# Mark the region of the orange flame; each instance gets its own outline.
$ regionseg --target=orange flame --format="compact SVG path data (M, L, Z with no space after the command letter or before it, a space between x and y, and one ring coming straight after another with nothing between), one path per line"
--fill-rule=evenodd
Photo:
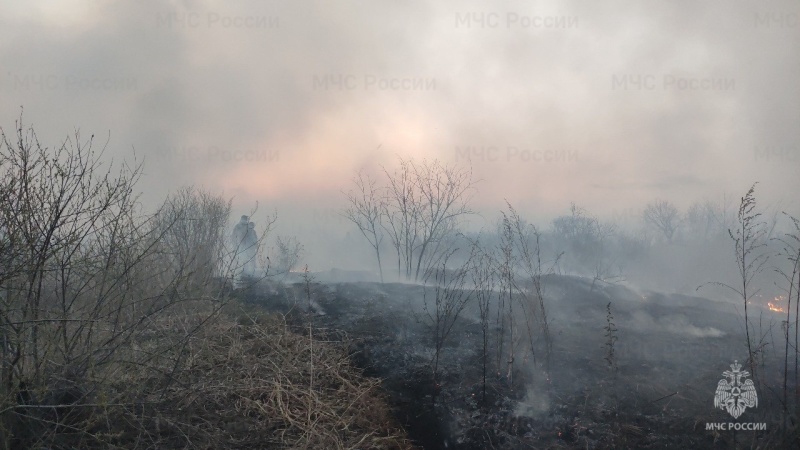
M771 302L770 303L769 301L768 306L771 311L780 312L784 312L786 311L782 308L778 306L777 306Z
M777 303L781 301L785 298L781 295L782 296L778 296L774 297L773 301L767 303L769 310L777 312L786 312L786 310L782 307L778 306Z

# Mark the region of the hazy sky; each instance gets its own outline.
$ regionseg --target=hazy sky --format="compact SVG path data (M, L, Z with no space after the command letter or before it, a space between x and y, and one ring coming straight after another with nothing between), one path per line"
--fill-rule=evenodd
M341 220L335 214L355 169L375 170L401 156L426 157L472 166L480 184L475 206L491 216L506 198L532 218L565 213L571 200L601 215L621 217L659 196L685 206L694 199L741 195L757 180L761 197L796 209L800 160L800 8L798 0L730 1L364 1L236 0L223 2L134 0L0 2L0 124L8 131L24 106L24 121L35 126L42 141L53 145L75 130L111 139L107 153L118 159L145 158L146 175L140 185L147 201L161 200L168 191L185 184L198 184L236 198L237 214L259 201L261 210L276 209L285 219L311 217L321 226Z

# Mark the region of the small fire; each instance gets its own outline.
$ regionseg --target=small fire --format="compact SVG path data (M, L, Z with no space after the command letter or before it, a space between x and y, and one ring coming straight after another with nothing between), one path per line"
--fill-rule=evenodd
M772 301L767 303L769 310L776 312L786 312L786 310L782 307L777 305L777 303L784 300L784 296L780 295L781 296L775 296Z
M785 310L771 302L768 302L768 306L771 311L780 312L785 312Z

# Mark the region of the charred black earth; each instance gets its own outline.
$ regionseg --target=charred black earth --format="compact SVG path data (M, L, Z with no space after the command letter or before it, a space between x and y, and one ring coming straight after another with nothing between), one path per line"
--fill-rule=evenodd
M584 278L554 275L546 277L546 301L553 341L549 378L543 368L542 356L535 364L531 356L520 355L508 379L508 362L490 355L484 396L482 330L474 302L460 315L441 352L439 374L436 384L432 376L433 340L424 306L425 286L413 284L360 282L318 283L256 283L237 292L242 300L284 314L295 328L307 328L312 322L317 337L346 341L352 350L352 361L370 376L381 378L397 418L418 446L425 449L610 448L732 448L745 442L767 448L796 448L795 430L779 420L783 354L767 346L763 348L759 406L746 412L738 421L767 423L765 431L706 431L706 423L734 421L726 411L714 408L714 392L722 374L736 360L745 361L747 353L742 322L733 305L697 297L641 292L618 285L597 285ZM616 372L610 370L607 355L607 306L610 302L616 329L615 354ZM762 333L780 339L780 316L762 308L755 313L760 315ZM495 329L489 330L489 347L493 346Z

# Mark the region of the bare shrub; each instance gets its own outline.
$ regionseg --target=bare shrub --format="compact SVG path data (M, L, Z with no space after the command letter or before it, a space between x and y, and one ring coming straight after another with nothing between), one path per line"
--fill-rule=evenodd
M614 317L611 310L611 302L609 302L606 307L607 312L606 317L606 325L604 328L606 341L604 345L605 349L605 356L604 358L615 382L618 368L616 348L617 334L618 330L614 322Z
M499 232L499 241L497 249L497 261L499 296L496 321L497 336L496 341L496 364L498 372L502 366L502 359L507 345L508 357L506 361L506 379L512 384L513 367L515 360L515 348L518 339L515 333L514 299L516 258L514 252L514 228L508 216L503 211ZM506 334L508 334L508 341L506 344Z
M580 274L593 276L592 290L598 282L616 282L623 279L621 267L612 256L608 249L610 240L617 234L617 229L614 224L602 222L584 209L572 203L570 207L570 214L558 217L552 223L553 233L556 238L559 248L564 249L563 254L567 267Z
M474 256L470 270L474 293L478 306L482 338L481 358L482 366L482 400L483 406L487 405L486 391L489 356L490 315L492 308L492 301L495 297L496 272L493 255L481 247L478 239L472 242Z
M205 191L187 187L170 196L155 216L154 227L154 234L158 239L155 245L158 254L162 259L158 264L165 269L160 278L162 282L174 279L181 279L189 283L185 288L193 291L208 287L212 277L222 275L226 268L221 265L227 260L224 246L227 222L231 211L230 201L225 201ZM175 274L167 271L176 269L184 272ZM158 286L162 289L167 286Z
M545 287L543 283L543 276L555 274L555 268L564 253L557 254L548 267L543 264L541 248L541 235L537 227L531 224L525 224L515 209L508 203L508 216L504 216L504 220L509 220L512 227L513 241L522 276L514 284L515 289L521 296L521 304L528 334L533 363L536 364L536 341L540 335L544 345L544 369L549 382L550 365L552 353L552 336L550 332L550 324L545 299Z
M221 227L227 219L226 202L196 191L186 190L170 200L155 216L141 215L133 190L142 168L123 165L115 171L101 162L102 152L92 150L93 138L83 140L78 132L52 151L40 144L33 129L25 129L20 120L12 137L1 131L0 146L0 238L4 252L0 281L0 337L2 344L2 366L0 376L0 427L3 447L25 448L30 445L58 445L67 434L78 440L72 446L83 447L84 440L93 440L97 408L107 405L122 362L150 368L149 361L171 354L170 369L157 374L167 380L186 363L180 351L191 337L202 324L210 320L219 306L208 307L213 296L211 281L220 244ZM152 335L152 324L161 316L196 310L206 311L199 322L182 330L180 342L159 342L143 352L139 343Z
M470 254L466 263L453 269L449 268L447 263L457 250L453 249L445 255L437 268L429 272L429 277L426 282L430 281L433 285L433 295L429 296L429 287L425 287L423 305L426 321L432 335L434 347L434 355L431 363L433 383L438 386L439 365L442 349L451 332L453 327L470 300L472 292L466 285L467 278L474 253Z
M294 270L304 251L304 246L293 236L278 236L276 240L276 262L274 275L278 275L287 274Z

